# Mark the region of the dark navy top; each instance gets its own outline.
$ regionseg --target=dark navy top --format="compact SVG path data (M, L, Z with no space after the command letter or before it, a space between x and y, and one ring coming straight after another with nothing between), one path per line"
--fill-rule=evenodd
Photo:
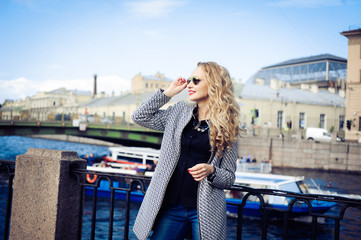
M195 208L197 205L197 195L198 183L188 171L188 169L199 163L207 163L211 155L211 146L209 140L208 129L204 132L194 129L194 125L199 121L193 117L183 131L181 142L181 153L177 165L169 182L164 199L163 206L169 207L177 205L183 205L184 207ZM207 128L207 124L205 120L201 122L200 128Z

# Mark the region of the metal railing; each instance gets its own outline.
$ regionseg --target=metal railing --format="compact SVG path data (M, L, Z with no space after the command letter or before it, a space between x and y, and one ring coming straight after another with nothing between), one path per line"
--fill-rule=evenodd
M261 239L267 239L268 223L271 213L276 213L282 216L283 226L282 239L288 239L289 222L293 215L293 208L298 204L307 204L309 209L308 214L312 219L311 225L312 231L310 238L317 239L318 219L322 218L334 221L334 239L340 239L340 223L344 218L346 209L353 207L361 210L361 200L351 199L342 197L325 195L311 194L301 194L285 191L266 189L255 189L247 187L234 185L233 187L227 190L245 193L240 203L227 203L238 207L237 220L237 239L242 239L243 232L242 230L244 223L244 208L252 196L259 199L259 210L261 214ZM102 182L108 183L110 192L109 199L110 205L109 212L108 239L113 239L113 231L115 200L115 196L121 192L124 194L125 202L125 211L123 239L129 239L130 215L130 208L131 198L136 192L140 192L144 194L151 178L139 175L129 175L125 174L97 172L80 169L71 169L71 173L77 176L78 181L82 191L82 196L85 195L85 191L92 190L92 203L91 232L90 239L95 239L95 232L97 224L97 207L99 191ZM9 161L0 161L0 167L5 168L9 178L7 201L7 206L5 220L5 226L4 239L8 239L9 232L12 192L12 184L14 176L14 168L15 162ZM312 203L314 201L331 202L336 203L340 206L338 214L319 213L313 210ZM268 196L284 197L290 199L288 206L283 209L277 209L266 203L265 198ZM81 217L78 224L79 230L80 228L78 239L82 239L83 218ZM80 210L79 214L83 217L84 211L84 197L80 201ZM88 183L86 179L94 180L94 174L97 177L93 183Z
M8 178L8 183L6 201L5 221L4 228L4 238L2 239L8 239L10 228L10 222L11 208L12 198L13 190L12 192L13 185L13 181L15 173L15 162L13 161L0 160L0 174L4 172L7 174Z
M108 238L109 240L113 239L114 208L115 202L115 196L117 192L122 191L125 195L125 217L124 226L123 239L127 240L129 235L130 204L131 200L131 192L135 190L140 191L145 195L146 188L149 183L151 179L150 177L113 173L96 172L85 170L77 169L73 169L72 173L76 175L78 179L80 185L82 189L82 193L84 193L86 189L84 188L92 188L93 190L92 212L91 229L91 240L95 239L96 220L97 214L96 216L97 206L98 190L103 179L104 180L109 183L110 197L109 219ZM81 205L79 214L83 215L84 206L83 205L83 198L80 203ZM85 178L93 179L94 183L88 183ZM79 222L80 234L82 231L82 222ZM81 239L81 236L78 237Z
M285 191L268 189L255 189L247 187L234 185L234 186L228 190L246 192L242 199L242 202L238 204L232 203L227 203L229 204L238 206L237 223L237 239L242 239L243 210L247 203L247 201L252 195L258 198L260 202L261 219L262 227L262 239L267 239L267 226L268 214L272 212L275 213L275 212L283 215L283 239L287 239L288 225L289 220L293 217L293 207L298 203L303 203L308 205L308 216L312 216L312 234L311 239L317 239L317 230L318 218L321 218L334 220L334 239L336 240L340 239L340 221L344 218L345 212L347 209L352 207L357 208L361 211L361 200L345 198L337 196L313 194L304 194ZM341 205L339 213L331 215L326 213L319 213L313 210L312 201L331 202L336 203ZM265 202L265 196L277 196L289 198L291 199L286 209L275 208Z

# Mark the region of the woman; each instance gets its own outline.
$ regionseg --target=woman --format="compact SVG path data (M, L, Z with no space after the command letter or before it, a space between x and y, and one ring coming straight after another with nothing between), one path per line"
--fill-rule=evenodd
M223 67L213 62L201 62L188 80L179 77L165 90L160 90L136 110L132 116L134 122L145 127L157 130L164 131L159 161L139 211L133 228L134 232L139 239L147 239L153 228L152 239L184 239L191 227L193 239L226 239L226 201L223 189L232 186L235 178L237 155L237 139L239 132L239 107L234 98L232 83L228 71ZM186 88L188 86L189 99L196 104L190 105L182 101L164 110L158 110L174 96Z

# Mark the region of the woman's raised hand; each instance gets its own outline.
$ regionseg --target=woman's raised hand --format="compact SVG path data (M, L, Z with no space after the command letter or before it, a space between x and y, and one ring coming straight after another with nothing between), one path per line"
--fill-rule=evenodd
M179 77L175 80L174 80L166 90L164 90L164 94L169 97L172 97L176 95L186 88L188 83L187 82L185 78Z

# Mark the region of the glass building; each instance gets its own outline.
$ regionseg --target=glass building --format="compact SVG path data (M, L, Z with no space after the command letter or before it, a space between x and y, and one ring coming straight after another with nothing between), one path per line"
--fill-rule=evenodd
M339 81L345 81L347 72L347 59L346 59L329 54L320 55L308 57L289 60L263 68L250 78L247 83L256 84L259 80L265 85L270 85L271 79L273 79L294 85L298 85L302 83L310 83L319 85L319 87L326 86L324 87L335 86L336 82L339 87L344 84Z

